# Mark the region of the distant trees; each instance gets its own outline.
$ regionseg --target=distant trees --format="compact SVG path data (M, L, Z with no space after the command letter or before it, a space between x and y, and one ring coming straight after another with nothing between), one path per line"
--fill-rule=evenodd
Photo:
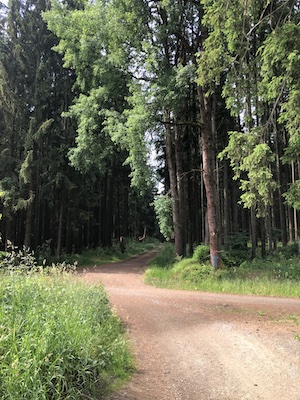
M25 245L35 249L50 242L52 251L59 255L63 250L69 252L88 246L110 245L113 238L122 235L138 236L142 233L145 224L149 224L149 232L153 231L153 217L146 207L154 200L149 184L144 198L139 198L138 191L130 187L130 168L122 166L128 154L115 144L102 128L100 114L102 104L97 105L97 101L106 97L108 102L123 101L124 91L119 83L126 88L126 82L110 80L116 91L115 100L99 88L92 103L80 90L78 79L83 79L79 72L63 66L62 56L52 50L58 43L57 37L49 31L42 17L42 13L50 8L50 3L42 0L11 0L7 9L3 7L0 35L0 133L0 168L1 206L3 217L0 223L4 241L9 240L18 245ZM92 120L96 114L99 121L99 126L94 126ZM118 72L107 69L115 79ZM92 86L87 76L84 85ZM67 7L82 7L79 3ZM79 96L77 103L73 105L75 96Z
M1 22L0 63L1 167L2 224L6 236L35 247L52 237L56 253L82 245L111 244L112 237L141 234L143 225L153 224L154 177L164 184L164 193L155 202L163 232L169 239L174 238L176 253L182 257L200 242L210 243L212 265L218 269L222 245L228 246L230 236L240 232L251 237L253 258L260 242L262 255L275 250L279 239L284 245L298 237L299 181L299 51L299 6L293 0L255 1L201 0L134 0L50 2L11 0L6 18ZM158 155L156 172L149 164L149 155L154 149ZM171 209L171 224L167 213Z

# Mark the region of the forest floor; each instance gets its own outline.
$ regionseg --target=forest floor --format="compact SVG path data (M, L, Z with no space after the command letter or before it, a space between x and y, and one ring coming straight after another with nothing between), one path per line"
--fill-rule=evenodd
M136 361L137 369L131 380L119 391L109 396L110 400L268 400L300 400L300 341L295 338L300 332L300 300L294 299L233 295L159 289L143 284L143 274L147 263L154 253L150 252L125 261L99 266L85 273L83 277L86 281L95 283L101 281L105 287L111 303L128 331Z

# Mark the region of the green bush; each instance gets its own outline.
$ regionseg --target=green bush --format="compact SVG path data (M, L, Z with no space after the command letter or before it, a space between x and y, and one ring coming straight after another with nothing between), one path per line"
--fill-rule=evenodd
M7 252L0 261L0 268L8 270L29 271L38 270L37 262L33 252L29 249L24 246L23 249L19 249L15 246L11 246L10 251Z
M188 281L192 283L196 283L201 281L204 279L208 278L213 272L213 270L211 266L207 264L199 264L198 262L192 261L189 259L185 259L178 263L173 269L174 275L181 279L185 281Z
M280 247L278 250L279 254L282 254L283 256L288 258L291 257L298 255L299 255L299 247L297 242L291 242L286 245L288 246Z
M237 267L243 262L247 260L250 260L251 256L250 252L248 251L235 249L232 249L228 250L224 250L221 255L222 259L223 262L226 267Z
M175 262L176 258L176 255L174 245L168 242L164 243L159 252L152 261L150 265L160 268L171 268Z
M230 235L226 238L226 250L223 250L221 255L223 263L227 267L238 267L242 262L251 258L251 254L250 250L247 245L249 239L247 235L243 232L239 232L234 234Z
M192 260L200 263L204 263L209 260L210 256L210 249L208 245L200 245L196 247L193 254Z
M247 244L249 240L249 236L245 233L241 232L237 232L228 236L226 239L226 246L228 249L243 250L247 250Z

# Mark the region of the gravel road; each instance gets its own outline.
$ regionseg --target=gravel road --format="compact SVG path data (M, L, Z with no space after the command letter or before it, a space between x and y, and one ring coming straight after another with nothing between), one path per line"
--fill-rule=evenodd
M295 338L300 332L300 299L293 299L232 295L159 289L145 285L143 281L143 273L149 260L154 255L150 252L122 262L100 266L90 270L84 274L84 279L93 283L101 281L105 287L114 308L128 330L137 363L137 371L130 382L121 390L111 396L109 400L281 400L300 400L300 341Z

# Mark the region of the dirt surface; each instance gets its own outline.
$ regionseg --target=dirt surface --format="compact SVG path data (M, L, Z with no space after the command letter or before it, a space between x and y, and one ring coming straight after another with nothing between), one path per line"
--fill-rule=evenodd
M300 400L300 341L294 337L300 334L300 300L293 299L217 294L159 289L143 284L143 273L149 260L154 254L150 252L126 261L97 267L84 274L84 279L90 282L102 282L113 306L128 330L137 363L137 371L130 382L121 390L110 397L111 400L259 400Z

